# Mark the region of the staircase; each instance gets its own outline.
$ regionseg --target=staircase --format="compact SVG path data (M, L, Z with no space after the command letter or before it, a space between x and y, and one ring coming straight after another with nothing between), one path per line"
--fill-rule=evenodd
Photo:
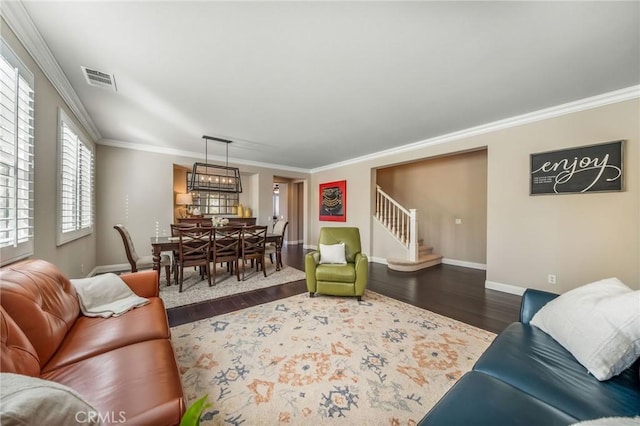
M375 217L402 245L406 251L403 257L393 258L387 258L387 264L389 269L406 272L415 271L440 264L443 256L433 253L433 247L427 246L423 244L422 240L418 240L418 229L416 209L406 209L377 186L376 201L376 212Z

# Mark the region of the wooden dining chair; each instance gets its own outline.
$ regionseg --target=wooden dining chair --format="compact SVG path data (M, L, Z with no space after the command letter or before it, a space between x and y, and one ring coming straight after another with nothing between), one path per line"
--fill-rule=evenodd
M196 228L200 225L198 223L180 222L178 223L170 224L171 236L175 238L179 237L179 229L191 229ZM171 267L173 274L175 283L178 283L178 274L179 270L178 265L178 259L179 255L178 250L173 250L172 255L172 263Z
M279 236L275 242L269 243L265 246L265 255L268 255L272 264L273 264L273 255L276 254L276 265L277 269L283 267L282 258L282 249L284 241L284 236L286 229L288 225L288 221L284 220L279 220L273 225L273 229L272 233Z
M239 261L242 265L242 279L244 282L245 272L245 264L247 260L255 261L256 271L262 268L263 274L266 278L266 271L264 265L265 251L265 247L267 230L267 226L253 225L255 226L247 226L242 229L241 242L241 252Z
M226 226L224 227L213 227L213 247L211 259L213 265L213 272L214 286L216 282L216 263L227 263L229 271L232 275L235 272L238 281L240 280L238 264L240 240L241 238L241 229L237 227Z
M118 232L122 239L124 245L126 256L131 268L131 272L136 272L141 269L148 269L153 267L153 255L139 256L136 251L132 239L127 229L124 225L118 224L113 226ZM170 271L171 265L171 261L170 256L162 254L160 260L160 266L165 268L167 286L171 285Z
M212 245L212 232L211 228L203 228L198 227L190 229L180 228L177 230L179 239L178 256L178 260L177 265L179 269L179 293L182 289L185 267L200 267L201 275L206 272L209 286L212 285L211 279L210 256Z

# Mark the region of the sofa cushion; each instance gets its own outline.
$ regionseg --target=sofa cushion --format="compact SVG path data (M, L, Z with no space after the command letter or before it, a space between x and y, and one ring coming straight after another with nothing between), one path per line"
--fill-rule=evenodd
M18 374L2 373L0 377L0 407L0 423L7 426L16 425L72 425L76 424L91 425L101 425L95 409L76 392L68 387L58 383Z
M503 425L508 418L508 425L520 425L524 426L537 425L567 425L574 423L576 419L546 403L526 394L499 380L481 373L472 371L464 375L445 395L420 422L419 425L450 426L489 425Z
M0 305L0 372L15 373L31 376L39 376L41 370L39 361L35 350L25 335Z
M496 338L474 366L474 370L493 376L559 409L580 420L609 416L632 416L640 414L640 381L637 363L619 375L605 382L601 382L591 375L587 371L571 354L552 338L538 328L520 323L512 323Z
M537 312L530 322L550 335L564 347L599 380L607 380L629 367L640 355L640 291L633 291L616 278L610 278L578 287L561 295L547 304Z
M56 353L47 364L43 367L43 371L49 371L117 348L144 341L158 339L168 339L170 335L164 304L160 298L149 298L150 303L145 306L139 307L120 316L108 318L80 317L69 332Z
M102 414L109 413L124 417L126 424L137 425L155 425L178 424L184 410L181 383L171 343L166 339L157 339L138 343L120 348L44 373L42 378L66 385L78 392Z
M0 272L0 300L3 307L24 333L35 349L41 366L45 365L57 350L78 317L80 311L75 291L70 282L55 265L42 260L28 260L5 267Z

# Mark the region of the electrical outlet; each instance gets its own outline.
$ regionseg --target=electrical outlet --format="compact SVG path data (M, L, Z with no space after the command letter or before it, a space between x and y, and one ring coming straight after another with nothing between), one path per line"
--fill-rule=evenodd
M555 274L549 274L548 277L548 283L551 284L555 284L557 283L556 276Z
M460 218L456 218L455 220L455 224L460 225L458 224L462 224L462 219Z

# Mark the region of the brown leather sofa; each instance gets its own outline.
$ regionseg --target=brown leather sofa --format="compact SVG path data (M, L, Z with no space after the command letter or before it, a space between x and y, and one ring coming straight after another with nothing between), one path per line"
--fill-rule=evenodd
M60 383L74 389L101 414L123 412L128 425L178 425L185 408L181 381L170 339L170 331L163 302L159 297L156 271L145 271L120 276L135 293L150 300L150 304L134 309L119 317L95 318L82 316L73 286L56 266L41 260L28 260L2 268L0 272L0 371L27 375Z

